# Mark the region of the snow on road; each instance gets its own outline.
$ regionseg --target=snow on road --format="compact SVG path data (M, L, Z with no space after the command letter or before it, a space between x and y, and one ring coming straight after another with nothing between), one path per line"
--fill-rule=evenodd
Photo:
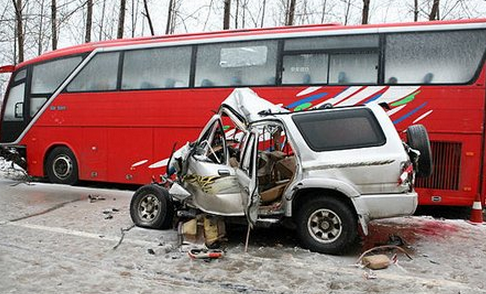
M313 253L299 247L293 232L285 229L260 229L252 232L248 254L243 252L245 231L243 227L230 230L224 258L210 262L191 260L177 245L177 233L173 230L159 231L134 227L126 232L121 244L115 249L122 235L121 229L132 227L128 208L132 192L116 190L66 186L40 183L14 185L23 175L6 171L7 164L0 163L0 293L486 293L486 274L483 269L486 262L486 226L473 226L461 220L439 220L428 217L395 218L372 223L371 234L356 251L345 256L335 256ZM398 253L398 263L384 270L375 271L376 279L365 279L368 270L353 266L361 251L375 245L387 243L391 235L401 237L414 260ZM94 197L98 201L90 201L88 196Z

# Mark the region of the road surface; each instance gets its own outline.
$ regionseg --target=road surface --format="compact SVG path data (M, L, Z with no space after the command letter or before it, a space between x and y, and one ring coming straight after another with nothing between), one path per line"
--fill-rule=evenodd
M133 228L128 209L132 191L76 187L39 183L29 185L0 177L0 293L299 293L486 293L486 226L471 226L463 221L437 220L427 217L400 218L376 222L372 227L372 236L366 239L363 246L346 256L339 257L313 253L299 247L292 232L282 229L261 229L251 235L248 254L243 252L244 230L230 231L225 258L208 262L190 259L177 245L177 235L175 230L163 231ZM410 260L402 254L398 254L398 262L383 270L371 272L354 264L362 250L387 241L391 235L400 236L414 260ZM121 241L122 229L128 229Z

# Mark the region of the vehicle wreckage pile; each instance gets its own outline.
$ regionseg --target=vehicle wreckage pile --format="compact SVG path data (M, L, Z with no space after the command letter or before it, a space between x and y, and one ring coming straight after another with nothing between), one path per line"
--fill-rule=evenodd
M407 128L407 142L402 142L393 124L381 106L373 103L365 106L343 107L318 107L307 111L291 112L260 97L250 89L236 89L221 105L220 109L209 121L196 141L189 142L170 156L166 174L159 183L146 184L134 193L129 211L136 226L164 229L172 228L176 222L180 222L179 231L185 240L213 247L224 235L224 223L248 223L247 244L251 228L257 225L268 226L276 224L287 224L294 228L302 246L313 251L331 254L340 254L347 251L357 241L359 233L367 234L369 220L414 214L417 203L417 195L414 189L415 176L428 177L432 169L430 145L425 128L419 124Z

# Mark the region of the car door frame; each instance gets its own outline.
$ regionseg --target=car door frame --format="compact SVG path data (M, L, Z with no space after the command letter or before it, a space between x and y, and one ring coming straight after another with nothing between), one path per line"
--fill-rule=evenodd
M253 227L256 223L258 219L258 213L260 201L260 196L258 192L257 162L258 152L259 133L254 129L247 132L247 138L243 149L243 153L240 164L236 171L236 175L238 179L241 189L242 204L244 208L245 215L250 227Z

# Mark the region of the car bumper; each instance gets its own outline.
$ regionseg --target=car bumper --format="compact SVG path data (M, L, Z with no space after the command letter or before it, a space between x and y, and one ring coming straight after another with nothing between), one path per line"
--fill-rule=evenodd
M386 218L411 215L415 212L418 202L418 196L416 192L410 192L412 193L390 194L364 195L352 199L354 201L359 214L367 220Z

